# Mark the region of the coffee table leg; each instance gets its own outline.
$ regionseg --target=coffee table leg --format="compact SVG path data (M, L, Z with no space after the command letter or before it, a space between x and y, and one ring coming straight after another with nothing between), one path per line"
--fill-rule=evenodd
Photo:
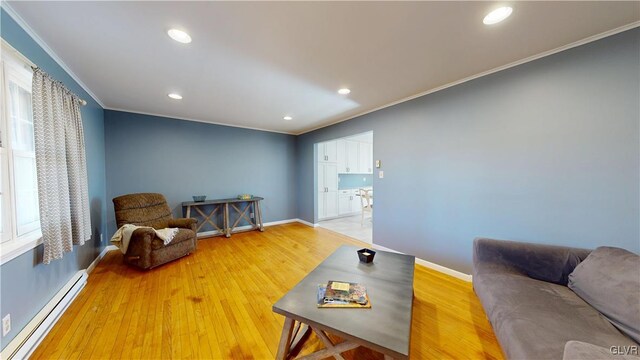
M294 326L294 320L287 317L285 319L281 336L279 346L276 357L277 360L285 360L288 356L290 348L292 334Z

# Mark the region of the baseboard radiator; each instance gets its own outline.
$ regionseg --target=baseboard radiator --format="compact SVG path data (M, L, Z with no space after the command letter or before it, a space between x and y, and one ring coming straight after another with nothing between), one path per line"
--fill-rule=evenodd
M64 286L44 307L18 334L0 353L0 359L7 360L16 359L28 359L40 343L86 284L88 276L86 270L79 270Z

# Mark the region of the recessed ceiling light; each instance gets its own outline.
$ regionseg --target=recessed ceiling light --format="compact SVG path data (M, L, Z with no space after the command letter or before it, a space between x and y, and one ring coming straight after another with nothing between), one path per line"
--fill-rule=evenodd
M176 29L171 29L166 33L173 39L181 43L190 43L192 40L190 36L190 35L183 31Z
M283 119L288 121L294 119L290 116L284 116Z
M169 96L167 97L169 97L176 100L181 100L183 97L179 94L175 93L171 93L167 95Z
M351 90L347 88L342 88L338 90L338 93L343 95L347 95L348 94L352 91Z
M501 7L492 11L484 17L483 22L486 25L490 25L498 23L504 20L511 15L511 14L513 10L511 7Z

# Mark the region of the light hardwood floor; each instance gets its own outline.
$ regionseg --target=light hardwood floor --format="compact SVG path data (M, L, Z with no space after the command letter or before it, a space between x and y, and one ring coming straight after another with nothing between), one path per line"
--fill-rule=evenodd
M197 251L189 256L144 273L124 265L120 251L111 251L90 275L87 285L34 353L32 359L154 359L177 358L208 359L274 359L284 318L271 311L271 306L310 271L342 244L365 244L325 229L313 228L298 224L268 227L264 233L254 232L235 234L229 239L219 237L200 240ZM490 325L470 284L416 264L415 273L415 294L410 355L412 359L503 359L502 354ZM342 353L346 359L383 359L381 354L361 348ZM312 335L300 353L305 354L322 348L321 342Z

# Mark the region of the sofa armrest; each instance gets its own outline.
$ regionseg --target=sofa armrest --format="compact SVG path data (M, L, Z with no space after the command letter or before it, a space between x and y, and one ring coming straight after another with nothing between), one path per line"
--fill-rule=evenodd
M474 271L474 276L483 272L505 272L518 273L536 279L567 286L568 276L579 263L587 257L591 250L558 246L479 238L475 238L474 243L473 257Z
M193 218L173 218L175 219L170 219L168 223L168 227L172 228L174 227L190 229L195 232L196 228L197 220Z

